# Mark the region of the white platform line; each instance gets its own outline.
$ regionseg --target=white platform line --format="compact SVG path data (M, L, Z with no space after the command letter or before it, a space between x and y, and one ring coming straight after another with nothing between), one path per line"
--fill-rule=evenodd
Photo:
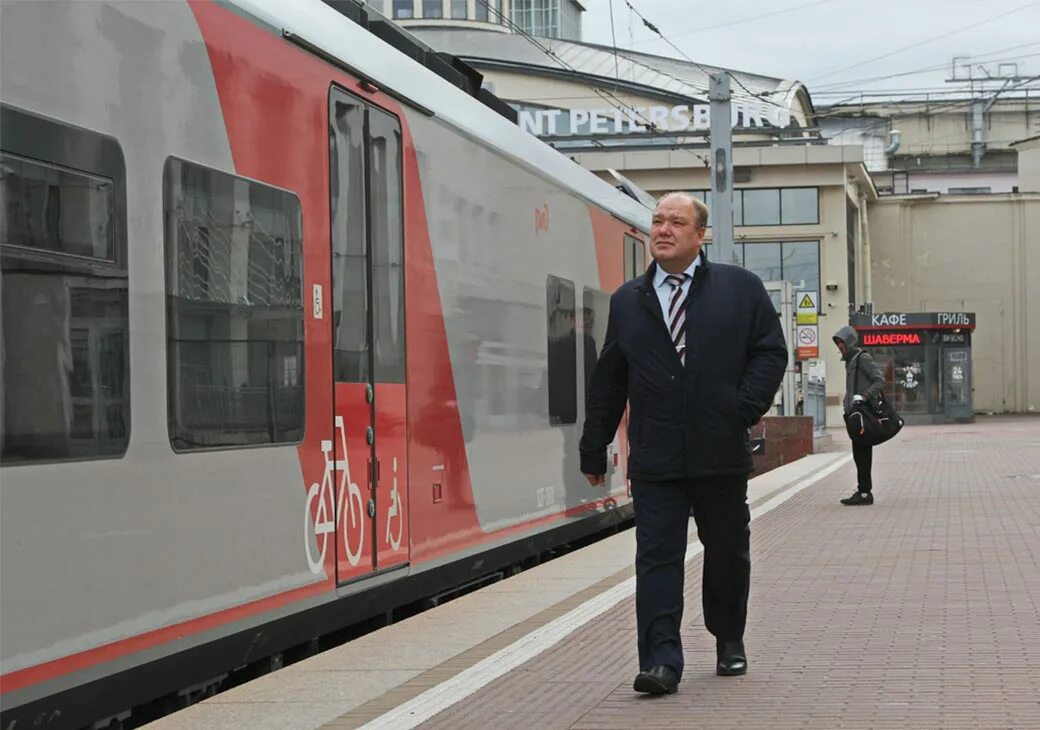
M496 679L544 652L581 627L635 593L635 578L631 577L583 603L569 612L537 629L454 676L362 726L363 730L390 728L397 730L411 729L471 695ZM848 454L791 486L752 511L750 516L754 519L776 508L806 488L840 469L852 460L852 455ZM684 560L688 562L701 553L703 549L699 543L690 543Z

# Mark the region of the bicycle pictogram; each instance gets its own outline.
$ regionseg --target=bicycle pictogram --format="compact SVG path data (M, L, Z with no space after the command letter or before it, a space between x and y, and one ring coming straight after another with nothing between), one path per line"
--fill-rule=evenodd
M346 444L344 417L336 416L335 421L336 434L339 438L339 453L343 459L335 459L333 455L333 440L322 440L321 445L325 466L321 483L314 482L308 490L305 508L305 539L308 563L312 573L319 574L322 570L330 541L335 539L334 535L338 526L346 526L342 531L345 554L352 567L360 562L364 541L364 503L360 487L351 479ZM333 480L337 472L339 476L338 505ZM317 503L312 524L312 508L316 499ZM349 528L344 521L344 514L349 515Z

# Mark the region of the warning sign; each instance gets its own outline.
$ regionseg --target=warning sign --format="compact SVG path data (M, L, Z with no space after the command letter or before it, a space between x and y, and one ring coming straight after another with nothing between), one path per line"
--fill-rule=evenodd
M799 325L814 325L818 324L818 292L814 291L799 291L796 295L795 300L797 305L796 310L796 323Z
M796 332L797 345L796 360L806 360L819 358L818 326L814 324L810 325L804 325L798 324Z

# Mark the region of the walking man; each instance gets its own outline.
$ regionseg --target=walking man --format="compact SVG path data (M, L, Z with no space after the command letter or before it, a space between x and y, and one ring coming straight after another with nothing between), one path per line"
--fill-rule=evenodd
M873 403L884 388L885 380L871 354L858 346L858 334L851 326L843 326L835 335L833 339L839 349L846 364L846 388L843 403L845 416L851 413L856 403L862 402ZM852 443L853 455L857 470L857 490L852 496L840 500L842 504L847 506L870 505L874 503L872 488L872 446Z
M630 404L628 477L631 481L636 523L636 605L640 670L633 685L637 692L665 695L676 691L685 665L680 637L688 521L692 508L703 549L703 610L706 627L716 638L718 675L740 675L748 669L743 641L750 577L748 476L752 469L748 430L769 409L787 366L788 352L777 313L759 277L740 267L709 262L702 249L708 217L707 206L686 193L670 193L662 198L654 211L651 232L653 263L645 274L625 284L612 295L605 341L590 384L583 435L580 444L581 470L592 485L604 483L607 447L612 441L626 406Z

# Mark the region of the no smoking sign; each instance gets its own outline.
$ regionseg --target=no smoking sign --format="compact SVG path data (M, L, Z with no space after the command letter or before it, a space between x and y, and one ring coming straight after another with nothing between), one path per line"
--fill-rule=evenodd
M799 325L796 332L797 346L797 360L815 359L819 357L818 325Z

